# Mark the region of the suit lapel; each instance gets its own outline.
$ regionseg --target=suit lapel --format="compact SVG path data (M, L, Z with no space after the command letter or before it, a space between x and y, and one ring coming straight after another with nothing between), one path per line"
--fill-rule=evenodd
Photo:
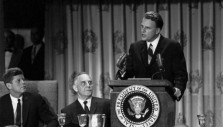
M6 107L8 111L6 112L8 113L3 115L9 116L8 117L11 124L14 124L14 114L13 110L12 103L10 96L10 94L8 94L7 97L7 101L5 101L6 105L5 109ZM9 108L9 109L8 110L8 108Z
M23 125L25 125L26 121L27 121L29 108L30 104L29 95L28 96L25 92L23 95L23 106L22 104L23 108Z
M157 53L161 53L161 56L162 54L161 50L162 52L165 44L163 41L164 37L161 35L156 49L154 53L154 55L159 54Z
M95 113L97 105L97 102L96 102L94 97L92 97L91 104L90 113L93 114Z
M73 116L72 117L72 122L76 124L78 124L78 119L77 115L80 114L86 114L83 108L78 100L77 99L74 103L73 109L71 111Z
M157 54L159 54L160 53L162 57L162 54L163 48L165 44L163 42L164 37L161 35L157 46L156 48L153 56L150 64L151 65L155 63L156 63L156 58Z
M140 48L140 53L139 57L142 61L142 63L146 66L144 67L148 66L148 60L147 49L147 45L146 41L142 41L140 45L140 46L139 50Z
M42 57L41 53L43 52L44 48L44 44L42 43L40 48L36 54L35 58L38 57Z
M78 100L76 100L76 106L75 110L77 110L76 114L85 114L85 112L83 108Z

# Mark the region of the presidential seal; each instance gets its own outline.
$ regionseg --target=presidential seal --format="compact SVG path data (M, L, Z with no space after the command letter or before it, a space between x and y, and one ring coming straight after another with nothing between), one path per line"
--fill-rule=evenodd
M141 85L133 85L126 88L120 92L116 100L115 108L117 117L124 126L129 127L149 127L153 125L159 117L160 107L159 101L156 95L153 91L146 87Z

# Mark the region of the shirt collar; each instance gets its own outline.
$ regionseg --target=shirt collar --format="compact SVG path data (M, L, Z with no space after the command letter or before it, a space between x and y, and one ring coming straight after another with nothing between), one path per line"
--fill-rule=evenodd
M20 100L21 106L23 102L22 101L23 96L19 97L21 98L17 98L13 97L10 93L10 97L12 102L13 111L15 115L15 113L17 108L18 99L20 99Z
M87 100L83 100L79 98L78 99L79 102L83 108L84 110L84 101L87 101L87 105L90 110L92 97L89 98Z
M147 41L147 48L149 48L149 45L152 44L153 45L152 50L153 48L153 53L154 53L160 39L160 33L158 36L154 41L150 42Z
M20 101L22 101L22 97L24 96L21 96L20 98L17 98L13 96L10 94L10 97L12 101L16 101L17 103L18 99L20 99Z
M42 45L42 43L40 43L36 45L33 45L33 48L36 47L36 54L38 52Z

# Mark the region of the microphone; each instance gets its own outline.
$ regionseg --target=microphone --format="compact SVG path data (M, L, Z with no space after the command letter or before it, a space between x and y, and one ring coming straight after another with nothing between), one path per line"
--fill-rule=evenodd
M126 61L125 60L127 56L128 55L124 52L118 59L116 65L119 69L123 68L124 65Z
M162 57L161 59L161 54L157 54L157 63L159 68L162 69L163 68Z
M163 65L161 54L160 53L156 55L156 59L159 70L159 71L161 75L161 79L163 79L164 66Z
M128 55L124 52L118 59L116 65L119 69L117 73L116 74L116 79L120 78L121 80L123 78L126 72L126 60Z

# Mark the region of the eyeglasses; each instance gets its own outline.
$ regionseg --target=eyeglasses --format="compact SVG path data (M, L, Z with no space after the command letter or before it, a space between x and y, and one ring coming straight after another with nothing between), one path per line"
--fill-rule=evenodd
M93 82L91 81L82 81L80 84L80 86L85 87L88 85L91 86L93 86Z

